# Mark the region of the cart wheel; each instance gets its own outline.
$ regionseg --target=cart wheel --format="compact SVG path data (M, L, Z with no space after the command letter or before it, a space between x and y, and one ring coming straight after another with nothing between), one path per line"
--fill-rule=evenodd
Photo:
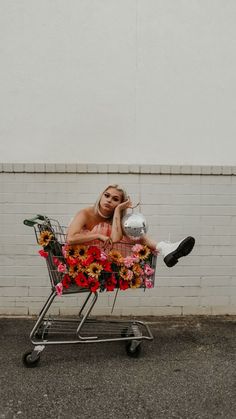
M39 353L35 359L34 358L33 360L31 356L33 351L29 351L25 352L22 358L23 363L25 367L32 368L37 366L40 360L40 356Z
M132 341L128 341L126 345L126 349L127 355L134 358L138 358L140 356L141 350L141 344L140 344L134 348L132 346Z

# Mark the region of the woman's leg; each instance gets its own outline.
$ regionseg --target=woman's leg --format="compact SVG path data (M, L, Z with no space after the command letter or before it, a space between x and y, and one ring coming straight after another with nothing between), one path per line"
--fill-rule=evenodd
M168 267L172 267L176 265L181 257L186 256L191 252L195 244L195 239L191 236L186 237L178 242L173 243L168 241L163 241L156 243L146 235L140 239L141 244L146 245L152 249L157 250L159 254L161 254L165 263Z
M193 236L188 236L180 241L175 243L164 241L159 242L156 247L157 249L163 257L163 259L165 263L168 267L172 267L178 263L178 259L179 259L184 256L187 256L192 250L195 244L195 240Z

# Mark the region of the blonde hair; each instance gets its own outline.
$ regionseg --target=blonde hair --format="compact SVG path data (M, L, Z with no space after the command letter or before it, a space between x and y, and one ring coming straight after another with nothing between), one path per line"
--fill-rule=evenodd
M111 188L115 189L122 194L122 198L121 202L128 200L128 196L127 193L124 188L117 184L110 184L112 185L108 185L100 194L96 202L95 201L94 209L96 214L98 214L98 210L100 202L101 199L103 195L107 190ZM126 213L126 209L121 211L121 219ZM110 218L112 219L113 215L113 213Z

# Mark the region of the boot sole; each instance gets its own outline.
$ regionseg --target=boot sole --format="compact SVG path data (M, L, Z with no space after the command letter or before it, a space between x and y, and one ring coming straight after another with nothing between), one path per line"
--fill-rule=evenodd
M167 255L164 259L165 264L169 267L172 267L178 263L178 259L184 256L187 256L192 250L195 244L195 239L191 236L189 236L183 240L179 245L176 250L175 250Z

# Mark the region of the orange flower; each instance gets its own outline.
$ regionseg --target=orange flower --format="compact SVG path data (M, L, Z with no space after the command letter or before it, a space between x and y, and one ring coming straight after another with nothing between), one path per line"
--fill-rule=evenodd
M108 255L112 262L113 262L119 265L123 263L123 257L120 252L114 249L110 251Z
M82 245L66 245L65 250L65 257L67 258L69 257L76 258L78 257L84 259L82 258L86 258L86 255L87 247Z
M130 283L130 288L139 288L142 284L142 279L139 277L134 277L134 278Z
M69 273L70 277L75 278L81 270L81 269L79 265L73 265L69 266Z
M85 260L87 257L87 248L88 250L87 246L83 245L78 245L76 251L77 251L77 255L80 259Z
M40 238L39 236L38 242L41 246L45 247L50 243L53 238L53 234L49 231L47 230L40 232Z
M132 270L134 274L136 277L142 275L143 273L143 271L140 265L136 263L136 264L133 265Z
M147 259L150 254L150 249L145 245L143 247L142 245L142 249L141 247L137 252L134 253L142 260L143 260Z

